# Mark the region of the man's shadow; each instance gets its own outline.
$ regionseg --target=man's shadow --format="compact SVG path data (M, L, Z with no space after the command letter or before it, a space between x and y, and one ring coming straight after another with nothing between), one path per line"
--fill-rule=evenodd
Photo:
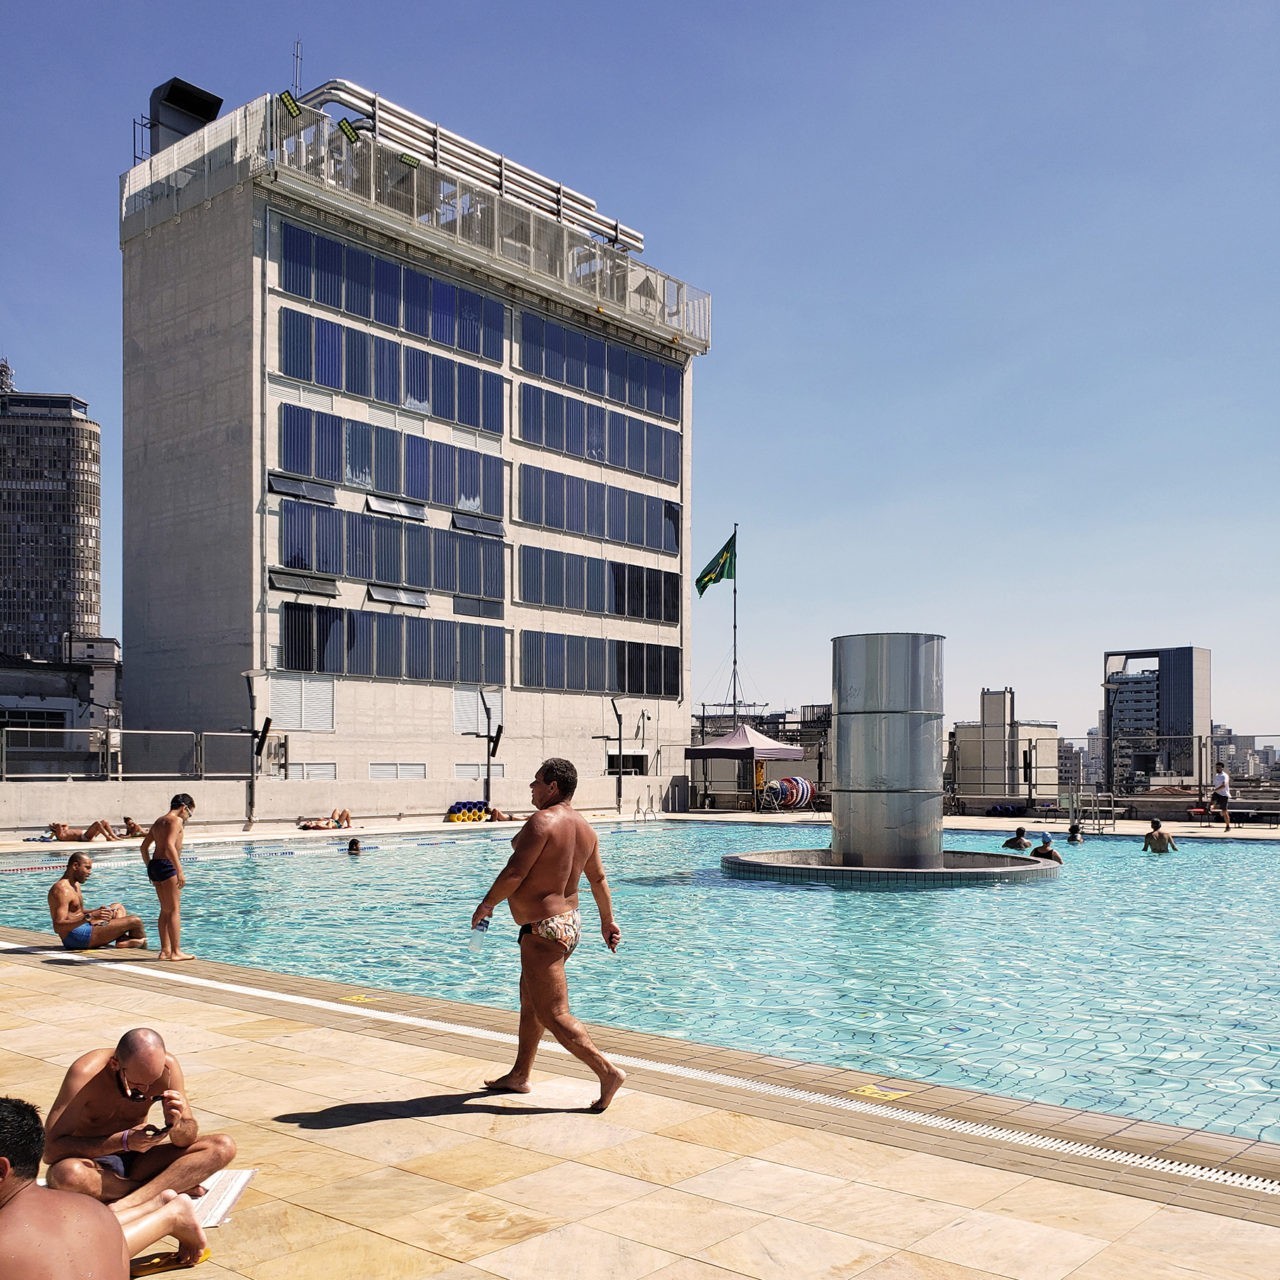
M340 1128L390 1119L423 1118L462 1114L487 1114L517 1117L551 1114L591 1113L590 1107L502 1106L491 1102L480 1105L469 1105L474 1099L492 1099L496 1094L487 1090L474 1090L464 1093L427 1096L399 1101L387 1101L341 1103L318 1111L287 1113L273 1117L277 1122L295 1124L300 1128L313 1130Z

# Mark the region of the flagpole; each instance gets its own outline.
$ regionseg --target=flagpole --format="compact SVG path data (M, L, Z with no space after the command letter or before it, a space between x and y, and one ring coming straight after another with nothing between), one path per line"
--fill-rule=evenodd
M735 730L738 726L739 691L738 678L737 619L737 573L736 536L739 525L735 521L733 539L734 555L732 647L733 648L732 665L731 694L733 702L733 726Z

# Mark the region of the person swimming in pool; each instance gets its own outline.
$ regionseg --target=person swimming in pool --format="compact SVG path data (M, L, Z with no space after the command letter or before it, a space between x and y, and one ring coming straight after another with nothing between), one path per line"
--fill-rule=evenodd
M1144 836L1143 852L1150 851L1159 854L1164 854L1171 849L1177 851L1177 846L1172 836L1162 830L1162 822L1158 819L1150 819L1151 830Z
M1058 851L1054 848L1053 839L1050 833L1044 831L1039 845L1032 849L1031 856L1040 859L1062 865L1063 860Z
M589 1109L600 1113L607 1108L627 1076L604 1056L569 1009L565 963L580 941L579 882L585 873L601 919L601 933L610 950L615 952L621 939L595 831L570 805L577 785L577 771L569 761L553 757L543 762L530 785L534 812L512 840L514 853L472 915L472 929L485 927L497 905L507 900L514 921L520 926L521 998L517 1053L514 1065L506 1074L484 1082L492 1091L529 1093L531 1073L544 1028L599 1077L601 1093Z
M149 880L153 883L160 903L158 926L160 941L159 960L180 961L193 960L195 956L182 951L180 945L181 924L180 917L181 891L185 884L181 855L186 822L194 812L195 802L189 794L180 793L172 798L170 811L156 820L143 840L140 850Z
M85 907L81 889L92 873L93 861L89 852L76 852L71 855L63 875L48 891L48 904L52 925L67 950L78 950L102 947L113 944L118 948L144 948L146 944L144 928L139 918L126 912L122 904L118 902L91 909Z

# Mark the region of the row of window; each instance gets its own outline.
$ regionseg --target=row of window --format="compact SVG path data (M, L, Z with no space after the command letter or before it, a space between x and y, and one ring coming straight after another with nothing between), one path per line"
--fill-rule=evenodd
M681 651L678 647L608 639L597 639L553 633L522 631L520 635L520 684L527 688L592 692L655 697L680 697Z
M677 365L638 353L622 345L591 336L526 311L521 315L520 365L524 372L573 388L582 389L612 401L676 422L681 420L682 371Z
M680 620L681 580L677 573L525 545L520 548L519 585L521 600L527 604L583 611L594 614L677 624Z
M281 227L280 287L286 292L445 345L501 363L504 353L505 308L500 301L416 271L399 263L284 222Z
M501 458L457 446L284 403L280 408L280 468L293 474L496 517L502 519L504 512L504 470Z
M280 504L280 563L284 567L421 590L433 590L502 601L505 596L504 546L500 540L398 519L336 509L286 498Z
M531 525L585 535L635 547L678 554L680 549L681 523L681 504L612 486L527 465L520 466L519 519Z
M280 612L280 661L284 670L447 683L505 684L505 630L499 626L299 604L282 604Z
M280 347L280 371L287 377L408 409L443 421L502 435L505 429L506 381L500 374L415 348L289 308L279 311Z
M679 432L526 383L520 387L520 432L522 441L573 456L678 484L681 479L682 440Z

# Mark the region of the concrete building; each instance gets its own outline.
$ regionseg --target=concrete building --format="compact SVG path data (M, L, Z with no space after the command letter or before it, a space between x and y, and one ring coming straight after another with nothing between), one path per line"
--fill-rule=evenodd
M983 689L980 696L980 720L955 723L952 772L956 791L959 796L1018 797L1058 801L1060 744L1057 723L1016 718L1014 690L1007 688L1001 690Z
M693 357L710 346L710 297L640 261L643 238L579 194L344 81L300 95L266 95L209 124L219 102L180 82L160 89L193 117L153 139L154 154L123 177L126 720L129 728L234 730L255 710L288 735L288 777L336 781L332 796L357 809L368 783L411 783L441 805L478 795L489 729L504 728L493 769L495 801L524 804L531 772L546 754L568 755L581 767L587 804L614 803L613 769L657 780L681 772L688 737L690 460Z
M90 419L86 401L67 394L37 394L15 391L10 366L0 359L0 654L54 662L65 661L68 635L93 635L100 629L100 532L101 528L100 425Z

